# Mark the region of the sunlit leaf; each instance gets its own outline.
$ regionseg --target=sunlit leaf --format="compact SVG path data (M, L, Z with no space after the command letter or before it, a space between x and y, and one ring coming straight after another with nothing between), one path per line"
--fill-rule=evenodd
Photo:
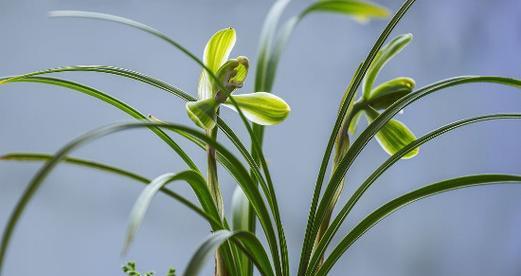
M225 28L215 33L208 41L204 51L203 62L212 73L216 74L218 70L229 58L230 53L234 46L236 41L236 34L234 28ZM198 95L199 99L207 99L214 95L214 92L211 84L210 77L204 69L200 77L198 88Z
M282 122L288 115L290 111L289 105L282 99L270 93L261 92L231 96L237 103L239 107L247 118L251 121L261 125L273 125ZM226 106L234 110L236 110L232 103L228 100L225 105Z
M393 155L412 142L416 140L415 135L401 122L395 119L391 119L375 136L377 140L380 145L389 155ZM370 121L374 121L379 114L373 110L369 109L365 111ZM419 148L417 148L401 158L406 159L411 158L415 156L419 153Z
M372 18L384 18L389 16L389 11L385 8L381 6L366 1L346 0L324 0L311 4L302 14L302 16L311 12L331 12L343 14L351 16L358 21L365 22Z
M412 92L415 86L415 82L413 79L405 77L400 77L383 83L374 88L370 94L369 98L367 99L367 103L372 107L379 110L386 108L405 95Z
M378 74L383 67L388 61L402 50L413 38L412 34L402 34L391 41L379 50L375 58L371 64L363 81L363 95L366 100L368 98L375 80Z

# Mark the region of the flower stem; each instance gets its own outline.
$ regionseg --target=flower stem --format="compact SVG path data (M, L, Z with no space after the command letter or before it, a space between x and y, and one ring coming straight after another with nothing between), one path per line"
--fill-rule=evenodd
M210 145L207 145L207 167L208 165L207 174L207 182L210 192L215 203L220 216L221 221L224 217L224 213L223 200L218 180L217 168L216 151L214 147ZM221 250L217 250L215 257L215 276L228 276L223 257L225 257L221 254ZM215 141L217 137L218 128L215 127L206 131L206 135L210 138Z

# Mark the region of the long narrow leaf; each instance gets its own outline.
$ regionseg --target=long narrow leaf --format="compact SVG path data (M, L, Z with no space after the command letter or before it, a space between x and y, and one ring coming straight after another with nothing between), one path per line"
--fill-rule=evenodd
M362 196L376 180L380 176L389 168L403 157L416 148L428 142L437 137L467 125L486 121L495 120L521 119L521 114L492 114L466 119L452 123L437 129L421 137L398 152L390 157L369 176L360 186L349 199L335 218L323 236L320 242L315 248L309 267L308 274L312 276L318 267L320 258L325 252L333 237L337 232L351 210Z
M501 175L474 175L450 179L429 185L413 191L399 197L387 203L373 212L363 220L346 236L342 240L336 248L332 252L324 262L320 269L315 275L320 276L326 276L330 270L347 249L360 237L376 224L383 219L399 209L409 204L421 199L445 192L474 186L507 183L516 183L521 182L521 176L515 175Z
M213 256L219 247L226 241L231 240L238 244L240 247L250 258L256 265L262 275L273 276L274 274L268 257L259 240L251 233L244 231L237 231L233 232L225 230L221 230L213 233L204 241L192 257L184 273L185 276L194 276L199 275L201 269L211 256Z
M180 180L185 181L189 184L196 195L205 212L211 216L215 221L219 222L220 220L216 205L212 199L211 195L205 180L198 172L189 170L178 173L170 173L164 174L152 180L142 192L136 201L129 216L129 224L127 230L127 235L125 241L123 252L127 252L130 245L137 231L140 226L154 196L169 183ZM212 227L221 227L221 223L217 223Z
M38 172L33 178L15 207L8 220L6 227L2 236L2 242L0 246L0 266L1 268L10 241L14 230L27 205L51 171L73 150L82 145L94 139L102 137L120 131L129 129L146 128L154 126L182 131L194 136L213 146L227 158L233 166L232 171L248 198L255 210L255 214L259 217L259 221L264 231L274 257L278 254L276 246L276 238L271 220L267 209L257 188L250 185L252 181L247 171L237 159L227 150L218 143L207 137L202 133L196 130L176 124L169 124L146 122L138 122L136 123L119 124L99 129L88 133L71 142L58 151ZM278 257L273 258L278 260Z
M145 185L150 183L150 180L135 173L131 172L109 165L93 161L71 157L65 157L63 162L82 167L90 168L126 177L137 181ZM42 153L9 153L0 157L0 161L10 161L33 162L45 162L52 159L53 155ZM210 223L215 222L215 221L197 206L177 193L165 188L161 188L160 191L166 195L178 201L204 218Z
M332 175L323 195L320 205L317 212L317 221L323 220L328 201L332 198L336 189L340 184L342 179L356 158L374 135L383 128L388 121L401 110L410 104L430 94L453 86L471 83L493 83L520 88L521 90L521 80L503 77L487 76L463 76L440 81L422 88L416 92L407 95L390 106L373 121L358 137L351 146L346 154L339 163L337 168Z
M63 87L94 97L115 107L126 113L132 117L137 119L148 120L146 116L127 104L111 96L91 87L70 81L54 78L32 76L34 77L17 77L5 78L1 80L0 84L6 84L12 82L23 82L40 83ZM176 143L163 131L157 128L151 127L150 129L173 149L191 169L199 171L198 167L195 164L182 148Z
M126 18L109 14L93 12L82 11L66 10L58 10L49 12L49 17L73 17L90 19L94 19L112 22L121 24L141 30L146 32L165 41L173 46L182 52L198 64L207 71L210 71L200 59L176 41L172 39L165 34L145 24Z
M331 156L335 141L349 107L357 90L361 83L370 65L373 61L376 55L394 28L416 0L405 0L400 8L395 14L382 32L373 46L362 64L356 72L351 85L347 89L340 105L340 109L328 142L321 164L314 189L312 201L309 213L301 255L298 273L299 276L303 276L305 274L311 253L313 242L315 241L320 221L315 221L315 217L325 175Z

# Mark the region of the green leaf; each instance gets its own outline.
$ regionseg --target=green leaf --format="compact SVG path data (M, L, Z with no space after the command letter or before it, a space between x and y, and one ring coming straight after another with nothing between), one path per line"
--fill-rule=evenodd
M160 176L151 181L139 196L134 205L130 214L126 237L123 252L127 252L130 245L137 231L140 226L153 198L159 191L161 189L171 182L181 180L186 181L191 186L205 212L211 216L216 221L220 221L220 217L205 180L198 172L189 170L179 173L168 173ZM220 224L214 225L212 228L219 227Z
M274 125L282 122L288 115L290 111L289 105L282 99L270 93L262 92L230 96L235 100L242 111L243 111L247 119L261 125ZM232 103L228 100L225 105L231 109L236 110Z
M385 109L402 97L412 92L415 86L415 83L413 79L405 77L400 77L389 81L382 83L372 90L371 94L367 100L367 104L376 109L380 110Z
M249 223L249 211L250 205L248 200L246 196L240 187L241 186L237 186L233 193L231 205L232 215L232 229L235 231L243 230L241 231L248 231ZM249 259L244 253L239 253L239 261L241 264L242 269L243 267L242 275L247 275L248 271Z
M63 162L74 165L93 169L118 175L132 179L146 185L150 183L150 180L135 173L131 172L109 165L93 161L71 157L65 157ZM0 157L0 160L9 161L36 162L45 162L52 159L53 155L42 153L10 153ZM195 212L199 215L204 218L210 223L216 223L206 213L190 201L178 194L166 188L162 188L159 190L166 195L176 200Z
M243 252L245 252L258 268L261 275L272 276L274 275L268 256L259 240L252 233L244 231L237 231L233 232L225 230L221 230L213 233L204 241L192 257L184 273L185 276L195 276L199 274L203 266L222 244L230 240L236 243L240 247Z
M234 28L226 28L218 31L208 41L204 50L203 62L210 71L214 74L216 74L220 67L227 61L236 41L236 34ZM198 88L198 98L201 100L215 96L215 90L210 79L211 79L206 70L203 70L200 77Z
M358 111L353 117L349 125L348 130L349 134L354 135L356 132L358 125L358 123L363 112L362 111Z
M250 204L244 193L240 187L241 186L237 186L233 193L231 206L232 212L232 230L248 230L248 212Z
M264 22L260 36L259 43L259 48L257 58L257 62L255 80L255 91L266 91L270 92L270 90L265 87L266 81L265 79L267 71L268 61L270 58L272 50L272 45L275 35L277 31L277 26L281 16L286 8L290 1L288 0L279 0L274 2L267 15Z
M319 171L313 192L313 196L306 226L305 235L302 247L300 261L297 275L301 276L305 274L318 229L314 226L320 224L322 219L322 214L317 214L324 180L331 156L336 138L342 126L344 118L356 92L370 65L374 60L377 54L393 30L401 19L413 4L416 0L405 0L399 9L391 19L374 44L362 64L356 72L352 82L345 91L345 95L340 105L340 109L332 131L329 138L327 146L322 159ZM325 200L330 200L336 187L331 187L331 195ZM341 183L341 178L337 180ZM330 188L326 186L326 191Z
M360 153L365 147L372 137L386 125L389 120L401 110L410 104L430 94L446 88L469 83L495 83L512 87L521 88L521 80L511 78L492 76L462 76L448 79L437 82L422 88L415 92L407 95L389 107L376 118L357 138L351 145L349 150L339 163L337 168L333 173L325 190L321 199L314 219L319 223L324 217L328 202L333 198L335 190L340 186L345 175ZM406 3L412 5L413 0ZM308 265L309 258L304 264Z
M373 212L358 224L346 235L323 263L318 271L315 275L320 276L328 275L330 270L336 262L352 244L371 228L386 217L403 207L419 200L425 198L445 192L474 186L507 183L516 183L521 182L521 176L515 175L498 175L473 175L450 179L429 185L413 191L399 197L387 203Z
M305 15L312 12L331 12L343 14L351 16L358 21L362 22L366 22L371 18L385 18L389 16L389 11L385 8L375 4L366 1L346 0L323 0L312 4L303 12L301 16Z
M230 171L245 193L253 207L266 236L274 261L280 260L277 249L277 240L268 210L257 187L252 186L253 181L248 172L237 158L221 145L215 141L209 138L203 133L187 127L170 123L166 124L147 122L137 122L135 123L118 124L98 129L88 133L74 140L62 148L49 160L42 167L32 179L16 205L7 222L0 246L0 266L1 268L9 244L13 233L20 218L30 201L41 186L43 182L52 171L71 151L88 142L101 137L124 130L141 128L158 127L181 131L194 136L198 139L212 146L225 157L230 165Z
M209 98L207 99L189 102L187 102L185 106L189 117L196 125L204 129L212 129L216 124L216 116L219 105L214 98Z
M55 78L41 77L28 77L23 75L9 78L4 78L0 80L0 85L12 82L19 82L42 83L66 88L94 97L115 107L126 113L132 117L138 119L146 120L147 117L129 105L111 96L91 87L65 80ZM195 164L179 145L172 140L166 133L160 129L152 127L151 130L172 148L192 170L199 170Z
M419 138L415 141L402 149L398 152L390 157L373 172L357 189L345 204L329 227L316 247L309 265L311 274L318 269L320 256L322 256L335 235L338 231L351 210L362 196L377 179L389 168L414 149L439 136L450 132L466 125L493 120L509 120L513 119L517 120L521 120L521 114L490 114L458 121L439 128Z
M82 11L72 10L58 10L49 12L49 17L53 18L68 17L72 17L83 18L107 21L122 24L130 27L135 28L148 33L168 43L176 48L182 52L195 62L205 69L206 72L211 70L196 56L191 52L176 41L169 37L165 34L145 24L126 18L109 14L93 12Z
M413 38L412 34L402 34L391 41L379 50L379 51L373 62L371 64L364 79L363 88L363 93L364 99L369 99L372 87L377 76L380 71L390 59L400 52Z
M376 138L381 147L390 155L393 155L406 146L416 140L416 136L408 129L406 125L396 119L392 119L376 134ZM371 122L375 120L379 115L379 113L373 109L369 108L365 110L365 111L368 116L368 121ZM419 153L419 148L417 148L403 157L403 159L409 159L415 156Z

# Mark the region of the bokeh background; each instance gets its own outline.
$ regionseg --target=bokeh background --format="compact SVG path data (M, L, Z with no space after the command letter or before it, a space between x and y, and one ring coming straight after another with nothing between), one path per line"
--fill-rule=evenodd
M219 28L232 26L237 29L238 41L232 55L246 55L255 63L258 38L264 17L272 1L231 1L43 0L0 1L0 25L2 29L0 75L12 75L51 67L80 64L114 65L140 71L171 83L194 94L200 68L169 45L151 36L127 27L104 22L75 19L48 19L47 11L57 9L76 9L112 13L136 19L162 30L201 56L207 38ZM162 275L171 264L182 271L193 252L209 231L204 221L179 204L162 195L156 197L128 257L120 256L128 213L142 186L127 179L62 164L48 179L30 204L17 229L3 269L6 276L41 275L121 275L120 266L126 259L136 260L141 270L154 270ZM332 271L331 275L494 275L513 276L521 274L521 186L498 185L457 191L420 201L403 209L381 222L356 243ZM376 21L361 25L341 15L316 14L306 18L297 28L284 54L274 90L292 105L292 114L284 124L268 128L265 147L276 185L291 254L291 267L295 272L314 181L342 93L357 64L363 59L386 22ZM452 0L424 1L419 0L392 34L414 33L414 41L384 69L378 80L410 75L422 86L440 79L462 74L487 74L520 77L521 67L521 2L516 0ZM481 172L520 173L520 145L521 123L513 121L503 121L465 127L424 146L419 157L397 163L369 190L340 233L344 233L371 210L402 193L440 179ZM65 143L87 131L114 122L130 121L127 115L95 99L60 88L33 84L12 84L0 87L0 153L19 151L54 152ZM412 105L400 117L418 136L454 120L492 112L521 112L521 95L514 89L485 84L473 84L447 90ZM77 151L74 155L109 163L152 177L185 169L183 163L154 135L143 130L126 132L101 139ZM180 100L166 93L126 79L92 73L67 73L59 76L94 86L123 100L145 113L167 120L191 125ZM0 165L0 226L4 227L8 216L27 183L41 165L2 161ZM349 182L343 199L387 156L373 140L349 173ZM222 187L228 204L234 187L232 180L221 172ZM245 138L245 133L236 114L226 111L223 116ZM285 15L285 19L299 11L310 1L293 1ZM204 164L204 154L187 143L181 142L200 164ZM397 10L400 0L378 0L381 5ZM250 76L244 91L252 90L254 78ZM179 185L174 188L191 197L186 188ZM208 263L204 275L210 275L214 265Z

